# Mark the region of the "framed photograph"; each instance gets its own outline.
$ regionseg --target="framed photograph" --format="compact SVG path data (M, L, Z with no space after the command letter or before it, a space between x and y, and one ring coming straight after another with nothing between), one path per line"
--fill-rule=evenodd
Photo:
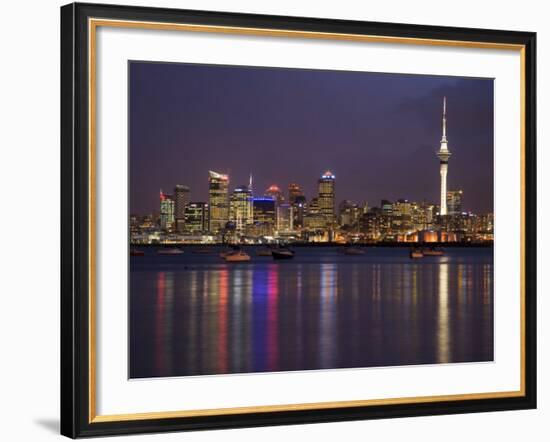
M73 437L289 424L536 408L535 33L89 4L72 4L61 7L61 198L61 433Z

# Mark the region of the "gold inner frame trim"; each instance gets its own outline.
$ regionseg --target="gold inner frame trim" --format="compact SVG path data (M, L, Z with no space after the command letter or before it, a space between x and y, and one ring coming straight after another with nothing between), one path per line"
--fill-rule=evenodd
M431 39L369 35L239 27L101 19L89 18L88 22L89 50L88 58L89 128L89 258L89 408L88 419L91 423L224 415L234 415L250 413L309 410L434 402L521 397L525 395L525 185L525 102L526 98L525 83L525 46L518 44ZM253 406L212 409L200 409L104 415L96 415L96 286L95 282L96 270L96 42L97 30L99 26L106 27L195 32L278 37L286 37L394 44L508 50L520 52L520 157L521 179L520 188L521 208L520 245L521 249L520 266L520 389L516 391L508 391L394 398L309 403Z

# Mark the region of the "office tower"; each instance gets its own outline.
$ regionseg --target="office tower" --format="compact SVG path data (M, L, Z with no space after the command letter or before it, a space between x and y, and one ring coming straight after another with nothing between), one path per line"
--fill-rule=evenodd
M318 202L320 214L325 218L326 224L328 226L332 225L335 221L335 177L330 171L326 171L318 181Z
M447 192L447 211L449 215L458 215L462 213L462 206L463 190L452 190Z
M412 210L413 204L409 201L405 199L400 199L393 203L392 208L392 229L394 232L401 233L412 230Z
M291 232L293 229L293 209L291 205L286 203L284 203L277 206L277 230L279 233L284 232Z
M321 229L326 227L327 223L325 216L321 212L319 204L319 198L317 197L312 198L307 207L307 209L303 218L303 227L307 229L312 230Z
M185 212L185 232L192 234L201 234L209 231L209 204L205 202L190 202L186 205Z
M307 203L305 195L299 195L294 198L294 202L291 204L293 215L293 227L296 228L303 227L304 216L307 210Z
M228 192L229 178L227 174L221 174L213 171L209 171L209 225L211 233L216 233L225 228L226 224L229 220L229 209Z
M190 190L188 186L177 184L174 189L174 200L175 206L174 208L175 226L177 232L181 232L184 230L185 218L185 208L189 201L189 194Z
M169 232L173 231L175 218L174 213L175 205L174 200L172 195L164 194L161 189L160 194L160 226L163 231Z
M283 193L279 187L275 184L272 184L265 192L265 196L270 197L274 199L276 204L282 204L284 201L284 197Z
M352 227L356 225L362 210L357 204L349 200L343 200L339 205L339 225L342 226Z
M297 198L303 196L303 193L301 189L298 184L294 183L290 183L288 187L288 201L290 205L294 206L295 203Z
M252 197L253 211L253 215L254 223L269 223L275 226L276 222L276 205L275 200L271 197Z
M382 215L389 216L391 217L393 214L393 204L388 200L385 199L381 200L380 208L382 213Z
M440 147L440 150L436 154L440 161L440 215L447 215L447 181L448 161L451 155L451 153L448 148L448 144L446 134L446 97L444 97L443 102L442 136Z
M237 231L242 231L246 225L253 223L253 212L252 197L251 184L247 186L243 185L236 188L231 195L230 200L230 220L235 224Z

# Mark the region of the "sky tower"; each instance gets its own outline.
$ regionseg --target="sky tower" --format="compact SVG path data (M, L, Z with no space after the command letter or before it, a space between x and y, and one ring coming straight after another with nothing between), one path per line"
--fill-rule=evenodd
M446 97L444 97L443 102L442 134L440 149L436 154L440 161L440 200L441 198L440 207L440 215L447 215L447 179L448 161L452 153L448 149L446 133Z

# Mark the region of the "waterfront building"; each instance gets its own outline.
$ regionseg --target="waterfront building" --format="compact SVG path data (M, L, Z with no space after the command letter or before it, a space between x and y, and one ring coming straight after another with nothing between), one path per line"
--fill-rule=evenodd
M174 204L175 230L178 232L183 232L185 223L185 208L189 201L189 194L190 190L188 186L177 184L174 189Z
M229 209L228 192L229 178L227 174L223 174L212 171L209 171L209 228L212 233L217 233L225 228L226 225L229 220Z
M245 226L245 236L249 238L260 239L263 237L273 237L274 233L274 227L273 223L269 222L260 222L254 221L253 223Z
M448 214L447 205L447 181L448 163L451 153L448 147L448 143L446 135L446 97L444 97L443 102L442 136L440 144L440 150L436 154L440 161L440 215L444 216Z
M460 215L462 212L462 208L463 190L451 190L447 192L447 209L448 215Z
M242 231L246 225L253 223L253 206L251 185L246 186L245 185L235 188L230 198L229 217L230 221L234 224L237 231Z
M175 206L174 200L172 195L164 194L161 189L160 194L160 229L166 232L171 232L174 227L175 218L174 214Z
M209 204L205 202L190 202L186 205L185 214L185 232L189 234L199 234L207 232L210 230L209 225Z
M327 170L318 181L318 202L320 214L325 218L325 226L327 227L332 226L335 222L335 177L333 173Z

